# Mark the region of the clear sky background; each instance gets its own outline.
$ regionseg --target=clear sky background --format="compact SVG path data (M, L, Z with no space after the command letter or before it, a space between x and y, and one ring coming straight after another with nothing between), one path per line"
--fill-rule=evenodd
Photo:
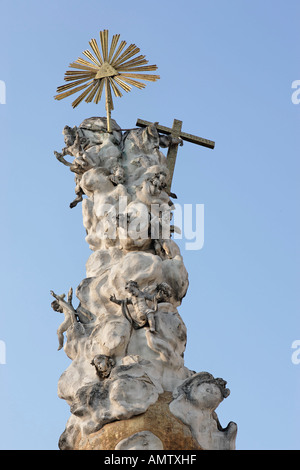
M138 46L149 61L158 65L159 81L115 99L115 110L112 116L123 129L133 127L139 118L171 126L174 118L183 120L183 131L216 141L215 149L211 150L188 143L179 149L173 185L179 204L205 204L205 243L200 251L186 251L184 239L179 241L190 280L189 290L179 310L189 332L185 358L186 367L196 371L207 371L228 381L231 394L216 411L224 428L232 420L238 424L237 449L300 449L299 427L300 409L299 403L300 365L292 362L293 342L300 339L299 304L299 139L300 105L292 102L292 81L300 80L299 55L300 33L299 25L300 5L298 0L221 0L151 1L53 0L49 2L34 0L0 0L0 79L6 83L6 104L0 104L1 154L1 296L0 339L6 346L6 364L0 364L0 449L55 449L70 414L67 403L57 398L57 381L70 362L63 351L57 351L56 330L63 318L51 309L50 288L60 294L76 287L85 276L85 264L91 252L85 240L80 205L71 210L68 205L74 196L74 175L57 161L52 153L64 146L62 130L65 125L78 125L89 116L105 116L104 101L98 105L83 103L73 111L71 105L72 97L59 102L52 99L69 63L77 59L100 30L105 29Z

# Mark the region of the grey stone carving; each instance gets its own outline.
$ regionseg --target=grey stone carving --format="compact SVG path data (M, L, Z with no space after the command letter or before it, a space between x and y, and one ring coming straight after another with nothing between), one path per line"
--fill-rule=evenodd
M120 441L115 448L115 450L163 450L163 445L160 439L151 432L149 431L143 431L134 434L127 438Z
M59 379L58 395L70 405L71 415L59 444L61 449L72 449L79 434L84 437L99 430L107 423L144 413L165 391L175 394L169 410L190 428L197 442L206 449L234 448L235 429L233 424L222 431L214 411L228 393L221 379L213 379L211 375L196 374L184 365L184 355L187 336L186 327L177 310L188 290L188 275L178 246L172 238L172 213L174 206L169 194L165 192L168 173L165 156L159 148L170 144L170 139L159 135L155 126L122 132L117 123L112 119L112 134L106 132L106 118L93 117L85 120L79 127L64 127L65 146L60 153L55 152L56 158L75 174L76 197L70 206L74 208L82 201L83 224L86 230L86 240L92 252L86 264L86 277L77 287L76 294L79 304L76 309L72 304L73 290L69 291L68 297L51 292L55 299L52 305L53 309L64 314L65 319L58 329L59 349L63 349L72 362ZM148 448L158 449L161 445L152 434L140 433L117 445L121 449Z
M74 330L81 331L81 334L84 334L85 330L79 323L86 323L92 320L92 315L86 310L80 306L75 310L72 304L73 290L71 287L68 293L68 299L67 303L64 299L66 294L58 295L51 291L50 290L51 295L56 299L51 304L53 310L64 314L65 317L64 320L57 330L57 333L59 341L59 345L58 350L62 349L64 342L64 333L73 327Z
M123 300L116 299L115 295L110 295L110 300L115 303L122 306L122 311L125 317L132 324L135 329L141 328L147 324L149 325L149 331L153 333L156 331L155 326L155 314L158 308L158 300L163 301L169 299L171 296L171 288L165 283L158 284L154 294L151 294L145 290L140 290L137 282L131 280L126 283L125 288L128 292L130 296ZM133 314L128 309L128 305L133 305ZM149 306L148 301L152 302L153 306Z

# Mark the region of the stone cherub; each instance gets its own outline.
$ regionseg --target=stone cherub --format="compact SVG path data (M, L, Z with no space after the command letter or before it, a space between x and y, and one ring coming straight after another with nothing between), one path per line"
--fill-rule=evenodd
M102 380L108 378L110 374L112 369L115 365L115 362L112 357L106 355L100 354L94 357L91 363L91 365L95 366L97 376Z
M170 286L166 283L158 284L153 294L150 294L146 289L142 290L140 289L138 283L135 281L131 280L126 283L125 289L129 292L129 296L124 300L117 300L114 294L110 296L110 300L115 303L122 306L122 311L124 315L132 324L135 329L141 328L148 324L150 332L154 333L156 331L155 324L155 314L158 308L158 302L162 302L171 297L172 293ZM133 305L133 313L130 313L127 307L129 305ZM152 306L148 305L147 301L151 301Z
M76 207L78 203L83 200L84 191L81 184L83 174L92 168L98 166L87 150L87 148L90 144L89 138L86 137L84 130L81 128L65 126L63 131L65 146L60 153L55 151L54 153L58 161L59 161L69 168L75 175L75 191L76 197L70 204L70 208ZM125 178L124 175L124 170L119 164L115 164L110 170L107 170L109 180L115 185L123 183ZM74 157L73 162L69 162L64 158L67 154Z
M162 191L166 190L167 184L167 180L168 174L166 170L162 169L158 169L157 166L156 166L149 168L154 171L146 171L146 176L148 172L149 174L147 178L146 177L147 185L147 190L150 196L160 196ZM167 201L168 203L169 199L167 196Z
M83 150L88 146L89 142L85 136L83 130L75 126L72 128L66 125L63 130L64 140L66 146L63 148L61 153L54 151L55 156L60 162L69 167L71 171L75 173L75 190L76 198L70 204L71 208L75 207L80 201L81 203L84 194L80 185L80 182L83 174L93 166L93 162L88 158L88 154ZM73 162L69 162L64 158L67 154L74 157Z
M140 180L138 185L135 188L136 195L139 200L145 204L150 206L152 204L165 204L173 208L173 204L169 196L165 191L167 186L168 173L167 169L160 168L159 165L152 165L151 167L146 169Z
M109 176L109 180L116 186L119 184L123 184L125 181L125 173L123 168L120 164L116 164L112 169Z
M68 155L75 156L80 152L80 143L79 136L77 133L77 125L72 128L69 126L65 126L63 130L64 140L65 146L60 153L55 151L54 152L55 155L58 160L62 163L67 166L71 166L71 163L64 159L64 156Z
M79 305L77 309L75 310L72 304L73 291L72 286L68 293L67 301L65 301L65 294L59 295L55 294L51 289L50 294L56 299L50 304L53 310L60 313L64 313L65 318L57 330L57 334L59 342L58 350L62 349L64 342L64 334L70 327L79 323L86 323L92 319L92 315L86 310Z
M229 397L230 391L226 386L226 381L220 378L214 378L209 372L201 372L193 375L182 383L173 393L174 400L170 403L169 407L171 412L189 426L194 436L203 449L235 450L235 439L237 431L236 423L230 422L225 429L220 424L215 410L225 397Z
M156 141L157 139L157 147L167 148L174 144L179 144L181 147L183 144L183 140L179 137L175 137L171 134L167 135L159 133L157 129L158 122L154 122L154 123L148 126L144 129L144 133L147 133L148 138L151 137Z
M89 140L85 136L83 130L75 126L72 128L66 125L63 130L64 140L66 145L60 153L55 151L54 152L57 159L66 166L70 167L70 170L76 173L79 173L85 170L85 172L92 163L87 157L87 155L84 151L89 144ZM68 155L75 157L73 162L68 162L64 157Z

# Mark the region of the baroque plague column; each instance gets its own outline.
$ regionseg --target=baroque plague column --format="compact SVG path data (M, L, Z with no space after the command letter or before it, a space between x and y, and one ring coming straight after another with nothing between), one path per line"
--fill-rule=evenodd
M237 427L232 421L223 429L214 410L230 393L223 379L213 377L210 373L190 371L183 362L187 335L185 324L177 310L188 290L188 276L179 248L172 238L172 232L177 229L172 225L173 195L170 191L171 174L168 159L159 148L173 149L183 141L171 133L161 134L158 125L149 123L143 127L123 131L111 117L108 104L106 117L93 117L86 119L78 126L63 128L65 147L59 152L55 152L56 158L73 172L75 177L75 197L70 206L82 205L83 223L86 230L86 240L92 252L86 264L86 276L75 290L78 307L73 306L73 288L66 295L51 291L53 310L64 313L64 320L58 329L58 348L63 349L72 362L59 379L58 396L69 403L71 414L59 441L59 449L90 450L161 450L234 449ZM95 57L101 70L89 86L89 92L97 95L103 74L120 73L121 63L115 35L112 42L113 54L108 53L106 32L101 32L102 56L92 41ZM144 55L129 67L143 67ZM111 64L115 55L115 68L103 68L103 63ZM83 70L86 74L88 65L81 63ZM114 78L123 79L118 75L108 75ZM131 59L125 51L125 60Z

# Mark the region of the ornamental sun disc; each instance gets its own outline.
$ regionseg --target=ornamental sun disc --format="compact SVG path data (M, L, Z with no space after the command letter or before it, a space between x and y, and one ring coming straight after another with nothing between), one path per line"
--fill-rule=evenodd
M89 42L93 53L88 50L82 52L88 60L80 58L70 64L69 67L76 70L70 70L66 71L64 79L68 83L57 88L57 95L53 98L60 100L78 92L82 92L72 103L73 108L79 105L82 101L99 103L105 86L107 121L107 130L111 133L110 118L111 110L114 110L112 95L112 91L117 98L122 96L121 89L128 92L132 89L131 85L141 89L145 87L145 84L139 81L155 81L161 77L154 75L148 74L148 72L157 70L157 65L149 65L144 55L136 55L141 51L136 45L132 44L125 49L126 43L124 40L119 43L120 35L113 35L110 47L108 49L108 30L104 30L100 32L101 53L96 40L92 38Z

